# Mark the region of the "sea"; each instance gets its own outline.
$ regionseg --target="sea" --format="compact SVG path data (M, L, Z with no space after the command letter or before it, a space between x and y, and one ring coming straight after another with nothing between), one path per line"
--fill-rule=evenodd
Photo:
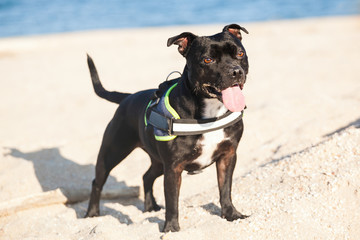
M237 23L261 21L302 18L332 16L355 15L360 14L360 0L208 0L202 1L190 0L66 0L0 0L0 37L33 35L101 29L111 29L134 28L180 25L228 23Z

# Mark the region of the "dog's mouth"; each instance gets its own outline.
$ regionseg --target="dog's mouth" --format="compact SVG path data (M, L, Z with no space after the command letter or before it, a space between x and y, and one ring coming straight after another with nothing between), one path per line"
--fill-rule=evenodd
M210 97L217 98L221 98L222 96L222 90L209 84L205 84L204 83L203 88L208 96ZM242 91L244 87L244 83L236 83L231 87L239 87Z
M205 91L208 96L213 98L217 98L222 101L227 109L233 112L238 112L242 111L245 107L245 99L242 90L244 86L244 83L237 83L233 85L232 86L222 90L209 84L207 84L203 85Z
M212 86L209 84L204 84L203 87L204 91L209 97L216 98L221 98L222 94L221 95L221 90L219 88Z

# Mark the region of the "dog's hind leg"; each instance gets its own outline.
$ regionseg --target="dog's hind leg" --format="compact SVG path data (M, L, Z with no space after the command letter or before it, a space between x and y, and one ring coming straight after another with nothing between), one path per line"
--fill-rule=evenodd
M110 171L124 159L136 148L137 144L137 140L132 138L137 135L125 128L121 128L124 130L122 132L118 131L113 132L114 128L112 128L110 123L104 135L103 141L98 157L96 165L96 174L95 178L92 183L92 190L89 203L88 209L85 217L90 217L99 216L100 212L99 208L100 196L103 187L109 175Z
M154 182L159 176L163 175L163 165L152 158L151 161L153 162L147 172L143 175L144 193L144 211L158 211L161 209L156 202L154 197L153 194L153 186Z

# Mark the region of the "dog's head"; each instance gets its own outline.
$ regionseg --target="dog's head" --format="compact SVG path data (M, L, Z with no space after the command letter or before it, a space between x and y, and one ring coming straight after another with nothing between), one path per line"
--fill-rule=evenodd
M232 24L224 27L223 32L210 36L205 36L199 37L189 32L185 32L173 37L169 38L167 44L169 46L173 44L178 45L178 51L186 58L188 78L192 89L196 94L208 98L217 98L222 101L226 106L228 101L238 101L235 97L239 98L239 90L243 88L249 68L247 55L245 49L242 44L242 38L241 31L248 33L246 29L236 24ZM228 109L232 111L239 111L240 106L228 106Z

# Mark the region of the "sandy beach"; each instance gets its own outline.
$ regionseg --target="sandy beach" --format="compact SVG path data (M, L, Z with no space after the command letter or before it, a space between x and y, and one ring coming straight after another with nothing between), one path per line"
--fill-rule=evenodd
M101 217L84 219L88 201L71 204L52 204L1 215L0 220L0 239L182 239L359 239L360 231L360 16L351 16L250 23L239 23L251 33L242 38L249 57L250 71L244 91L247 107L244 118L245 130L237 152L238 160L234 175L232 199L238 210L250 218L229 222L221 218L215 166L211 166L198 175L183 174L180 196L180 233L160 233L164 224L165 210L143 214L142 176L150 165L148 156L138 149L112 171L104 189L140 186L140 196L135 198L123 198L101 201ZM128 92L157 87L171 71L182 71L185 61L175 47L166 47L167 39L182 32L190 31L198 35L211 35L221 31L225 24L209 26L183 26L156 28L117 30L107 30L0 39L0 203L5 204L27 197L61 188L71 189L90 188L94 173L94 168L104 129L118 106L98 98L93 91L86 61L87 52L94 59L102 82L107 89ZM165 206L162 176L154 185L155 196L159 204Z

